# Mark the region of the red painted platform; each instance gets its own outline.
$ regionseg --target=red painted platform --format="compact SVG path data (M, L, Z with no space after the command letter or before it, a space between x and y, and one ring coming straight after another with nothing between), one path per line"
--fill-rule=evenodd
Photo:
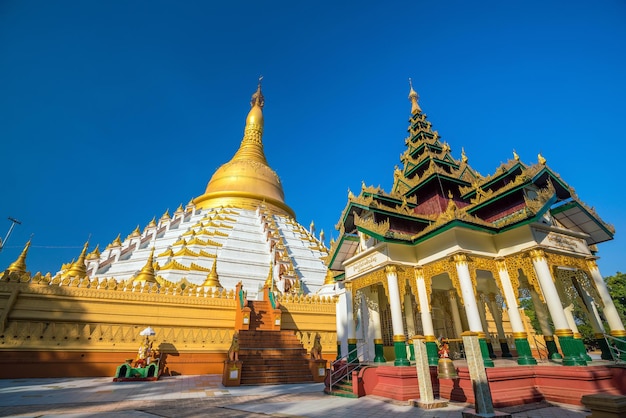
M598 393L604 393L618 395L626 395L626 368L615 365L611 362L596 362L588 366L564 366L550 363L531 366L519 366L515 361L498 360L495 367L486 369L494 407L504 407L544 401L581 405L581 396ZM384 365L365 367L357 372L353 372L354 392L360 396L374 395L400 401L420 399L416 368L412 366L402 367ZM435 397L454 401L474 403L474 395L468 369L464 362L454 361L458 374L458 379L437 379L437 367L431 366L431 377Z

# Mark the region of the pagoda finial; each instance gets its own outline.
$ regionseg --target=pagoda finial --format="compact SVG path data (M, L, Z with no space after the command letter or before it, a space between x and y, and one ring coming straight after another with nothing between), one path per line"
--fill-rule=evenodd
M520 161L520 157L519 156L516 152L514 148L513 152L514 160L516 161Z
M410 91L408 97L411 102L412 106L411 109L411 113L414 115L421 112L421 108L419 106L418 101L419 97L416 91L413 89L412 82L411 78L409 78Z
M467 163L468 162L468 158L466 154L465 153L464 148L462 148L462 152L461 157L463 163Z
M543 157L541 153L539 153L538 156L538 162L542 165L546 165L547 160Z
M154 257L154 247L152 247L151 252L145 265L133 280L133 282L157 283L155 276L153 261Z
M89 244L88 240L84 245L84 246L77 260L69 266L68 270L61 274L63 278L81 277L79 278L86 277L86 266L85 264L86 254Z
M336 282L335 281L332 271L329 269L328 268L323 285L332 285Z
M26 262L25 262L29 248L31 244L31 240L29 239L18 258L14 262L10 264L7 270L10 273L14 273L21 274L26 273Z
M211 287L222 288L221 284L220 284L216 268L217 259L215 259L211 270L207 277L202 285L203 286L207 287Z

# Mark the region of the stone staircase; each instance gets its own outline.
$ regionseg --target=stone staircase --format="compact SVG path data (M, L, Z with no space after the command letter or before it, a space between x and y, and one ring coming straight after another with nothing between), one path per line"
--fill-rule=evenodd
M294 383L313 382L314 380L310 367L307 352L293 330L280 330L276 323L276 317L271 315L273 310L269 301L247 301L250 309L250 325L248 330L239 330L239 358L242 362L241 377L240 385L264 385Z

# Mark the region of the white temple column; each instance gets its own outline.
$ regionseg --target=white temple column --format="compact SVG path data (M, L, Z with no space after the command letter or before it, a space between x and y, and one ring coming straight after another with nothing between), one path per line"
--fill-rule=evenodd
M461 293L463 297L463 303L468 322L469 330L473 332L484 333L483 328L478 310L475 294L468 266L467 256L463 254L457 254L454 257Z
M409 294L405 294L404 301L404 314L406 323L407 333L411 337L416 335L416 330L414 317L413 313L414 309L412 299Z
M474 289L469 270L468 259L465 254L456 254L454 258L457 273L465 310L468 321L469 331L478 333L479 342L483 359L484 367L494 367L494 363L490 356L488 345L484 337L485 336L475 295Z
M563 310L558 292L551 275L548 263L542 250L532 250L531 253L532 262L537 275L538 280L552 320L555 327L555 332L559 337L559 331L571 331Z
M573 311L574 307L572 303L570 305L564 308L563 309L566 319L570 328L574 334L574 335L579 334L579 332L573 315Z
M419 304L419 307L422 324L423 332L425 336L434 336L434 327L432 319L431 307L430 305L424 277L421 269L416 269L416 280ZM457 313L458 316L458 310Z
M436 337L434 334L434 327L432 317L430 300L429 295L429 290L432 292L432 288L427 290L425 279L422 268L416 268L415 270L418 305L422 324L422 329L424 336L429 365L438 365L438 351L436 341ZM458 308L457 310L457 317L458 315Z
M526 330L520 314L516 296L505 262L501 260L497 262L499 279L507 308L507 312L513 333L513 337L515 341L515 345L518 355L517 363L521 365L533 365L538 363L533 357ZM505 356L510 356L510 353Z
M626 331L612 299L606 284L603 279L595 260L591 259L587 261L593 281L600 297L603 307L603 312L609 326L611 334L618 337L622 337L626 336Z
M512 330L515 333L524 333L526 332L519 310L519 306L517 301L517 297L515 294L508 271L504 262L500 261L498 263L498 271L505 299L508 315Z
M456 338L461 338L461 334L463 333L463 329L460 316L457 299L457 291L453 289L448 291L448 294L450 303L450 307L453 320L454 329Z
M400 366L408 366L410 363L406 356L406 337L404 333L404 329L400 299L397 271L396 267L392 265L385 266L385 273L387 278L388 290L393 332L394 350L396 358L393 365Z
M574 334L569 324L561 303L560 296L554 283L544 251L540 249L530 250L530 255L543 295L548 307L552 321L555 327L555 334L559 339L560 346L563 353L563 365L569 366L578 365L586 365L586 361L582 355L580 345L577 341L574 341Z

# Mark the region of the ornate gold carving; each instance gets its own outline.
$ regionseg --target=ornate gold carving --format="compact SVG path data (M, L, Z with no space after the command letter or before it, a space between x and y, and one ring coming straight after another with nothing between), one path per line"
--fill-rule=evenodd
M519 274L519 270L521 270L528 281L529 285L531 285L539 296L542 302L545 302L532 262L529 256L525 254L516 254L505 257L505 262L513 287L517 294L520 285Z

